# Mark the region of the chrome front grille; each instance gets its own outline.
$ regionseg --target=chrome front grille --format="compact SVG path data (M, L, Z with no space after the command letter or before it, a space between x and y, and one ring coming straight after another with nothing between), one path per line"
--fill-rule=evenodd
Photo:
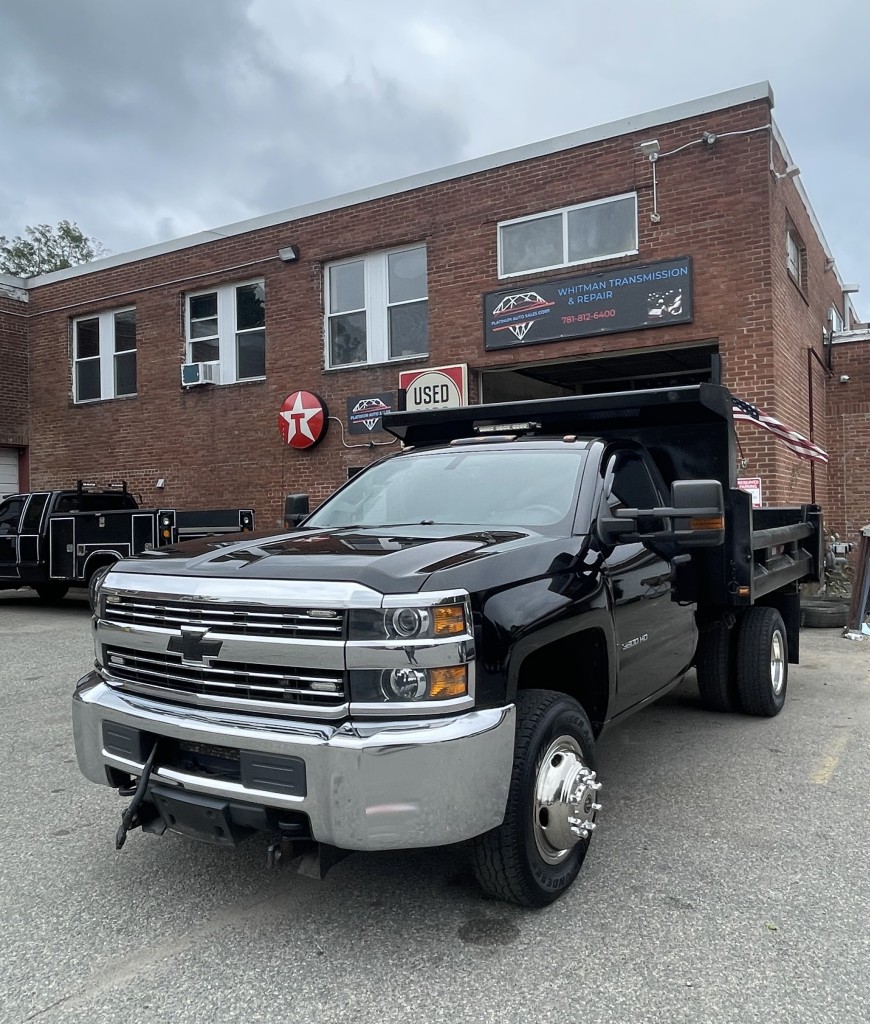
M344 672L281 667L243 662L222 661L218 663L210 661L201 666L184 664L181 655L106 645L103 650L105 671L109 682L120 683L123 688L160 697L243 710L250 705L258 711L279 711L302 707L337 711L346 701Z
M308 609L231 606L201 601L162 601L154 598L123 594L112 594L107 597L104 616L107 621L124 626L145 626L174 629L186 626L214 629L225 635L327 640L343 640L345 633L345 616L342 611L327 609Z

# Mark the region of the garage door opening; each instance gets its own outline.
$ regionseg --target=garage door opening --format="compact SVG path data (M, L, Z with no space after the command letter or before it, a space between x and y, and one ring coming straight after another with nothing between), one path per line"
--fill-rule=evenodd
M710 341L703 344L614 355L599 354L574 360L514 366L508 369L484 370L480 372L480 399L482 403L490 403L608 392L679 386L708 382L721 383L720 359L716 342Z
M0 500L10 494L15 494L19 492L19 454L17 448L0 448Z

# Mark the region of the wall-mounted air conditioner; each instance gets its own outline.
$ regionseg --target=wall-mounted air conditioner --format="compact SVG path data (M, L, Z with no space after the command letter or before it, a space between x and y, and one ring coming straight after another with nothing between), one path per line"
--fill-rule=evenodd
M182 387L189 387L206 384L220 384L220 362L197 362L184 364L181 368L181 381Z

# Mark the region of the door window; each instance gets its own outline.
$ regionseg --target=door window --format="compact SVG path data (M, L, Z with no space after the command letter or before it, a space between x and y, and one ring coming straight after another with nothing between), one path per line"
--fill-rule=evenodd
M649 509L663 504L663 499L654 483L644 459L637 452L622 452L615 457L615 463L610 491L608 497L608 504L611 514L623 508ZM655 516L640 516L637 521L637 531L642 534L665 530L666 526L663 518Z
M16 534L18 531L18 525L24 505L24 498L20 496L13 496L0 503L0 535L5 535Z
M35 534L39 532L39 528L45 506L49 498L49 494L32 494L29 503L21 525L21 534Z

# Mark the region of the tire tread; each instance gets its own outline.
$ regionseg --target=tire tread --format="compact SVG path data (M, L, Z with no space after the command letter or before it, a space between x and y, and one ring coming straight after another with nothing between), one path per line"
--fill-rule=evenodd
M546 897L527 883L524 871L522 848L513 838L524 827L520 816L524 813L520 780L514 770L509 791L504 820L500 826L474 839L471 845L471 864L479 885L489 896L525 907L541 907L553 901L559 893ZM540 723L554 705L566 699L561 692L529 688L519 692L516 697L517 717L514 764L526 756Z
M734 631L718 621L702 631L699 636L696 664L696 674L700 695L703 703L709 710L719 712L733 712L737 707L737 691L733 655L733 637Z
M746 610L741 620L737 651L737 688L741 708L746 714L762 717L774 717L781 710L784 703L787 686L788 661L787 636L781 617L774 607L755 606ZM785 660L784 667L786 676L781 703L774 698L770 682L770 644L773 633L778 628L783 638Z

